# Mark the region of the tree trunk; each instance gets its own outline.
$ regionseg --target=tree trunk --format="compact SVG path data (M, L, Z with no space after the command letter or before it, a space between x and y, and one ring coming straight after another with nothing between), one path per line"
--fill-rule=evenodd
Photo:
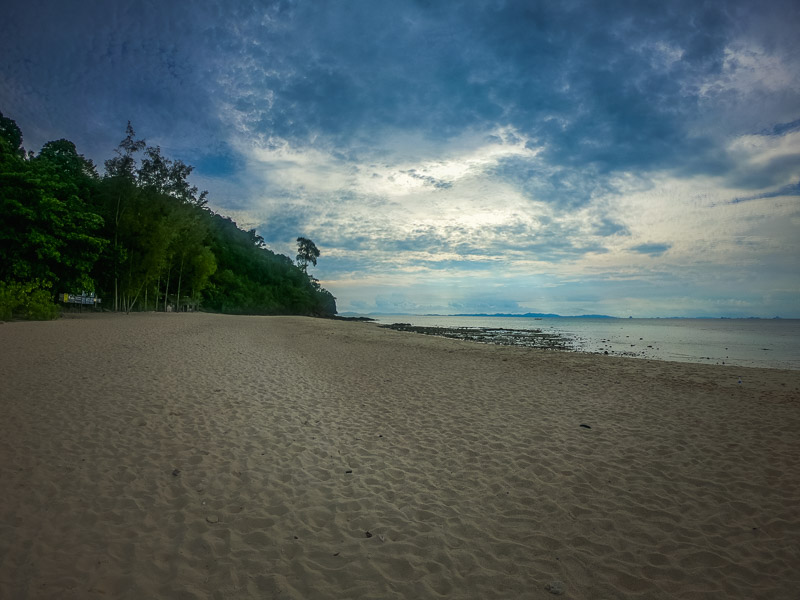
M127 279L127 289L131 291L132 285L132 272L133 256L131 253L129 260L129 271ZM130 293L124 294L123 303L123 307L127 315L130 311L131 302L130 299Z
M118 260L119 262L118 239L119 224L121 217L120 209L121 199L121 194L118 194L115 216L114 243L114 311L119 312L119 295L118 291L119 269Z
M171 258L168 266L166 278L165 283L165 292L164 307L164 311L167 312L168 295L169 283L169 278L171 270Z
M181 258L179 272L179 278L177 290L177 295L176 310L180 312L180 303L181 299L180 295L181 293L182 273L184 262L184 257L182 254Z
M132 311L139 297L144 286L142 283L132 298L130 294L123 294L122 298L123 310L128 314Z

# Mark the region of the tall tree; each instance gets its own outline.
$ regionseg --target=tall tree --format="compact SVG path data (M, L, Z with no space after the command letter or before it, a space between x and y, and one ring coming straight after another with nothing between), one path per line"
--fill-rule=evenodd
M20 158L24 156L24 150L22 147L22 132L14 120L4 116L0 111L0 139L4 140L8 145L5 151L16 155Z
M312 240L304 237L297 237L298 252L296 258L298 264L305 274L307 271L307 266L310 263L316 266L318 257L320 256L320 252Z
M169 299L170 285L174 267L177 274L176 309L181 310L184 276L191 276L191 268L196 264L202 264L204 269L210 268L208 260L197 263L190 258L197 254L202 254L207 233L207 221L203 218L201 209L205 206L207 192L198 193L198 188L189 183L188 178L194 168L178 160L173 160L162 156L160 146L146 148L138 173L138 181L141 188L149 195L158 196L170 206L168 218L170 231L170 240L163 263L165 269L164 276L164 304L165 310ZM195 290L204 279L193 280Z
M146 148L141 166L138 171L139 183L143 188L148 188L169 196L183 202L202 207L206 205L207 192L203 191L198 196L198 188L187 181L194 168L178 160L172 160L162 156L160 146Z
M115 150L116 156L104 162L106 173L107 184L106 219L112 230L112 244L109 258L113 274L114 298L114 311L120 310L120 277L122 265L127 257L127 249L120 241L120 230L129 207L133 201L138 192L136 185L136 163L135 154L145 148L146 144L144 140L137 140L135 132L129 120L126 129L126 135Z
M136 161L134 155L144 149L146 145L145 140L137 140L135 132L129 120L126 127L126 136L119 144L115 151L116 156L104 162L107 177L124 177L133 180L135 175L136 165Z

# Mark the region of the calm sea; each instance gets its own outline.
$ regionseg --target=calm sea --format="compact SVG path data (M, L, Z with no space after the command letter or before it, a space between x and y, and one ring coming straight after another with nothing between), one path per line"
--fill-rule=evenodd
M381 324L408 323L415 326L526 329L536 329L561 335L569 340L569 345L576 351L672 361L800 370L800 319L596 319L544 318L423 316L405 315L382 315L372 317Z

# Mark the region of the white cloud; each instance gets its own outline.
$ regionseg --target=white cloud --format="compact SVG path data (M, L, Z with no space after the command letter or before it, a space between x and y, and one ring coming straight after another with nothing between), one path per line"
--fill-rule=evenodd
M795 131L780 135L746 135L735 138L728 145L727 150L743 168L763 167L774 161L783 159L794 158L800 159L800 131ZM798 160L793 176L789 177L790 181L800 179L800 160Z
M738 45L726 47L722 70L718 76L702 83L700 90L702 95L717 95L732 91L747 94L755 90L762 92L782 92L789 89L800 90L800 83L792 65L786 63L782 57L768 51L762 47L754 45Z
M754 287L761 286L797 315L798 198L776 195L800 180L800 132L795 130L800 93L796 36L797 9L789 3L741 4L737 23L713 17L714 2L683 7L683 19L673 19L668 9L579 6L595 18L578 20L556 2L531 22L515 2L458 13L399 3L377 11L367 2L340 7L201 3L189 13L175 7L141 13L104 4L101 11L53 5L48 16L38 6L16 3L0 37L3 110L21 121L27 144L65 137L103 149L91 158L108 158L129 117L140 134L179 158L224 145L235 175L196 172L199 187L211 189L211 204L246 229L258 227L274 249L292 257L296 235L311 235L323 252L316 274L339 296L342 308L376 302L445 307L488 295L534 309L565 312L573 308L626 306L635 311L728 306L746 311L757 305ZM532 25L563 28L552 40L530 35ZM25 44L33 31L41 44ZM692 24L709 17L702 32ZM385 299L387 289L406 296Z

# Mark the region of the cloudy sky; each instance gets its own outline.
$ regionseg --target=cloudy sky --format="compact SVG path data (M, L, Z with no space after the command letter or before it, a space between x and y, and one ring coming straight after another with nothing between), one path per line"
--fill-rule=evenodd
M196 1L30 0L5 4L0 25L0 110L20 124L27 150L65 136L99 164L111 155L129 119L147 142L196 167L192 182L210 192L211 206L246 228L255 227L273 250L294 257L296 236L311 237L323 253L313 272L337 298L340 312L553 312L571 314L800 317L800 4L793 0L649 1L376 0Z

